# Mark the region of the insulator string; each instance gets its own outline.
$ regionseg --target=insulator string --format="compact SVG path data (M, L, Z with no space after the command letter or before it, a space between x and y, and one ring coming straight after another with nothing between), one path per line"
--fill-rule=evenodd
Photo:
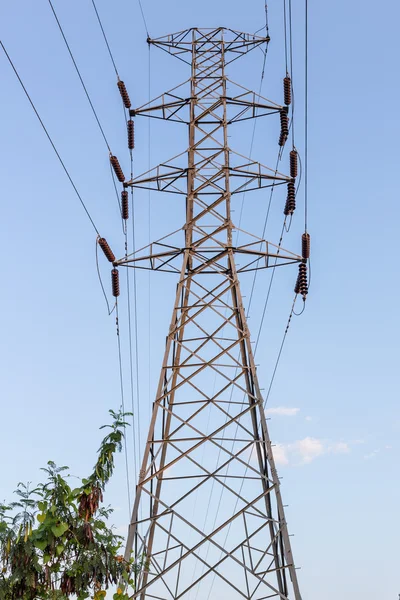
M110 305L108 299L104 286L101 275L99 266L98 253L98 241L96 238L95 248L96 246L96 265L98 277L99 281L105 301L107 306L108 316L110 316L115 309L116 305L115 302L112 309L110 309Z

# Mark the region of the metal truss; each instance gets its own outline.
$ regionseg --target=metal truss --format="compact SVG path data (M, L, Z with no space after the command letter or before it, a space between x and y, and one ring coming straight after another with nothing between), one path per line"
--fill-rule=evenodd
M241 598L249 600L301 600L277 473L260 391L238 277L238 272L270 266L270 258L282 265L301 261L301 257L249 235L247 244L235 246L232 241L234 226L231 219L231 195L236 192L289 182L290 178L234 153L228 146L228 124L243 117L276 112L280 106L260 99L247 90L233 96L227 94L226 64L269 40L226 29L192 29L149 41L191 65L190 89L187 99L171 92L132 113L173 120L185 109L189 116L189 148L186 153L129 182L125 186L147 187L186 195L186 220L183 228L184 242L181 246L175 244L177 232L115 263L123 266L175 272L179 278L160 377L136 492L126 549L126 559L132 554L143 561L143 568L137 573L133 598L168 600L235 600ZM237 254L245 261L239 267L234 260Z

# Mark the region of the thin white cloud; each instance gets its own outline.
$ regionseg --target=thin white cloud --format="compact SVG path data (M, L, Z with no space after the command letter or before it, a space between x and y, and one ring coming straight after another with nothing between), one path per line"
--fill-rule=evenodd
M346 442L338 442L333 444L330 448L330 451L335 454L346 454L350 452L350 447L348 443Z
M292 444L293 451L298 454L300 458L302 463L309 463L326 452L323 441L322 440L310 437L309 436Z
M289 464L289 459L287 455L287 451L284 445L280 444L276 444L273 449L273 454L275 461L277 465L285 465Z
M341 441L337 442L333 442L308 436L304 438L288 444L277 444L272 448L276 464L285 466L290 464L296 466L309 464L320 457L331 454L348 454L351 450L349 443Z
M296 416L299 411L300 411L300 408L284 407L280 406L282 407L273 407L269 408L265 411L267 415L289 416Z
M310 416L306 416L305 419L307 421L311 421L314 419Z
M380 451L380 449L376 449L372 451L372 452L365 455L364 454L364 459L371 459L378 455Z

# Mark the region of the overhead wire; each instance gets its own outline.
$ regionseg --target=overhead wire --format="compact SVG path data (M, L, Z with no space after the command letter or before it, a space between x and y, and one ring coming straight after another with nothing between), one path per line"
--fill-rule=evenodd
M59 161L71 184L91 224L97 235L100 235L97 227L73 180L54 143L40 115L19 74L2 41L0 39L0 43L8 61L12 68L20 84L46 135Z
M134 321L135 347L136 389L134 383L134 369L133 346L131 296L130 271L127 267L126 271L127 293L128 342L129 354L129 368L130 398L132 417L133 468L134 481L136 486L138 472L140 467L137 446L140 448L140 401L139 378L138 340L137 299L136 272L133 268ZM91 1L118 81L120 81L118 69L101 19L95 1ZM127 226L122 217L121 204L118 193L115 177L112 169L110 165L114 188L117 198L118 204L121 214L121 218L125 240L125 258L129 254L128 230ZM130 188L131 196L132 243L133 254L136 248L135 239L135 217L133 187ZM129 148L130 162L130 178L133 179L134 173L134 167L133 150ZM122 107L126 126L128 122L127 109L122 101ZM135 390L136 392L136 407L135 404Z
M104 129L101 123L80 71L71 49L60 21L51 0L48 0L52 12L62 36L69 54L78 76L88 101L100 131L110 155L112 154L109 142L105 134ZM98 19L105 40L110 53L111 58L118 78L118 72L116 68L114 59L111 52L96 6L93 0L91 0ZM115 182L115 177L110 163L110 166L113 184L119 209L121 212L121 207L118 193Z
M85 93L99 128L101 132L102 136L109 151L111 154L111 149L104 131L87 89L70 47L62 27L55 10L51 0L48 0L50 6L68 51Z
M148 274L148 404L150 411L151 403L151 349L152 351L151 342L151 306L152 302L151 293L152 292L151 285L151 274L149 269ZM152 72L151 67L151 46L149 43L148 48L148 102L150 105L151 99L151 76ZM148 223L148 243L151 244L151 191L149 185L148 194L148 211L147 215ZM150 171L151 165L152 146L151 143L151 119L148 117L148 171Z
M138 2L142 18L146 32L148 38L150 37L146 19L145 16L141 0L138 0Z
M100 237L100 233L83 200L51 137L42 119L15 66L2 41L0 40L1 46L20 84L46 135L75 192L80 202L98 237ZM124 391L123 388L122 363L121 348L119 330L118 306L116 301L114 308L110 310L109 304L101 278L98 262L97 247L97 238L96 240L96 262L97 270L102 291L106 301L109 316L116 309L116 320L118 343L118 350L120 370L120 382L122 409L125 413ZM131 505L130 496L130 486L126 443L124 443L125 455L128 501L129 509ZM108 148L109 146L96 114L95 115ZM51 3L49 0L52 9L58 23L59 23ZM86 88L81 77L80 78L86 92ZM88 97L90 104L95 111L89 97Z
M291 118L292 140L292 144L293 150L295 147L294 139L295 137L295 126L294 117L295 103L295 99L293 91L294 86L293 79L293 46L292 23L292 0L289 0L289 51L290 71L291 85L292 95Z
M115 302L116 314L116 329L118 350L119 370L120 388L121 400L122 412L126 413L125 406L124 386L123 367L122 360L121 341L119 323L118 298L117 297ZM130 518L131 502L130 481L127 446L126 439L124 445L125 464L127 485L128 505L128 513Z
M119 76L116 64L104 29L95 2L95 0L92 0L92 4L97 17L98 22L102 32L109 54L111 60L118 79L119 79Z
M305 198L304 202L305 208L304 212L305 224L305 230L307 233L308 219L308 46L309 42L308 37L308 0L305 0L305 140L304 163L305 161L304 170L304 183L305 193L304 191Z
M283 0L283 8L284 30L284 45L285 61L286 73L288 73L288 39L287 30L287 4L286 0Z

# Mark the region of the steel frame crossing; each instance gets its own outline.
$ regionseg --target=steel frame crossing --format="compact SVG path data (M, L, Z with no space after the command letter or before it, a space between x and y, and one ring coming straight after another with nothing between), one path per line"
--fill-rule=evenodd
M179 277L162 367L134 503L125 554L127 559L134 553L144 566L136 576L136 586L132 598L169 600L207 598L262 600L269 598L301 600L277 473L265 416L237 272L272 266L271 257L278 264L300 263L301 257L273 246L253 236L247 244L236 248L233 243L234 226L231 219L231 196L238 192L287 183L291 178L233 152L228 144L228 127L232 122L280 112L282 107L230 82L225 75L226 65L258 46L268 42L268 38L250 35L227 29L193 29L147 41L191 65L189 96L180 95L185 86L179 86L144 106L131 112L133 116L146 116L187 123L189 132L189 147L187 152L128 182L123 185L183 194L187 197L184 247L172 246L167 238L114 263L121 266L176 271ZM247 261L239 270L235 263L235 253L240 253Z

